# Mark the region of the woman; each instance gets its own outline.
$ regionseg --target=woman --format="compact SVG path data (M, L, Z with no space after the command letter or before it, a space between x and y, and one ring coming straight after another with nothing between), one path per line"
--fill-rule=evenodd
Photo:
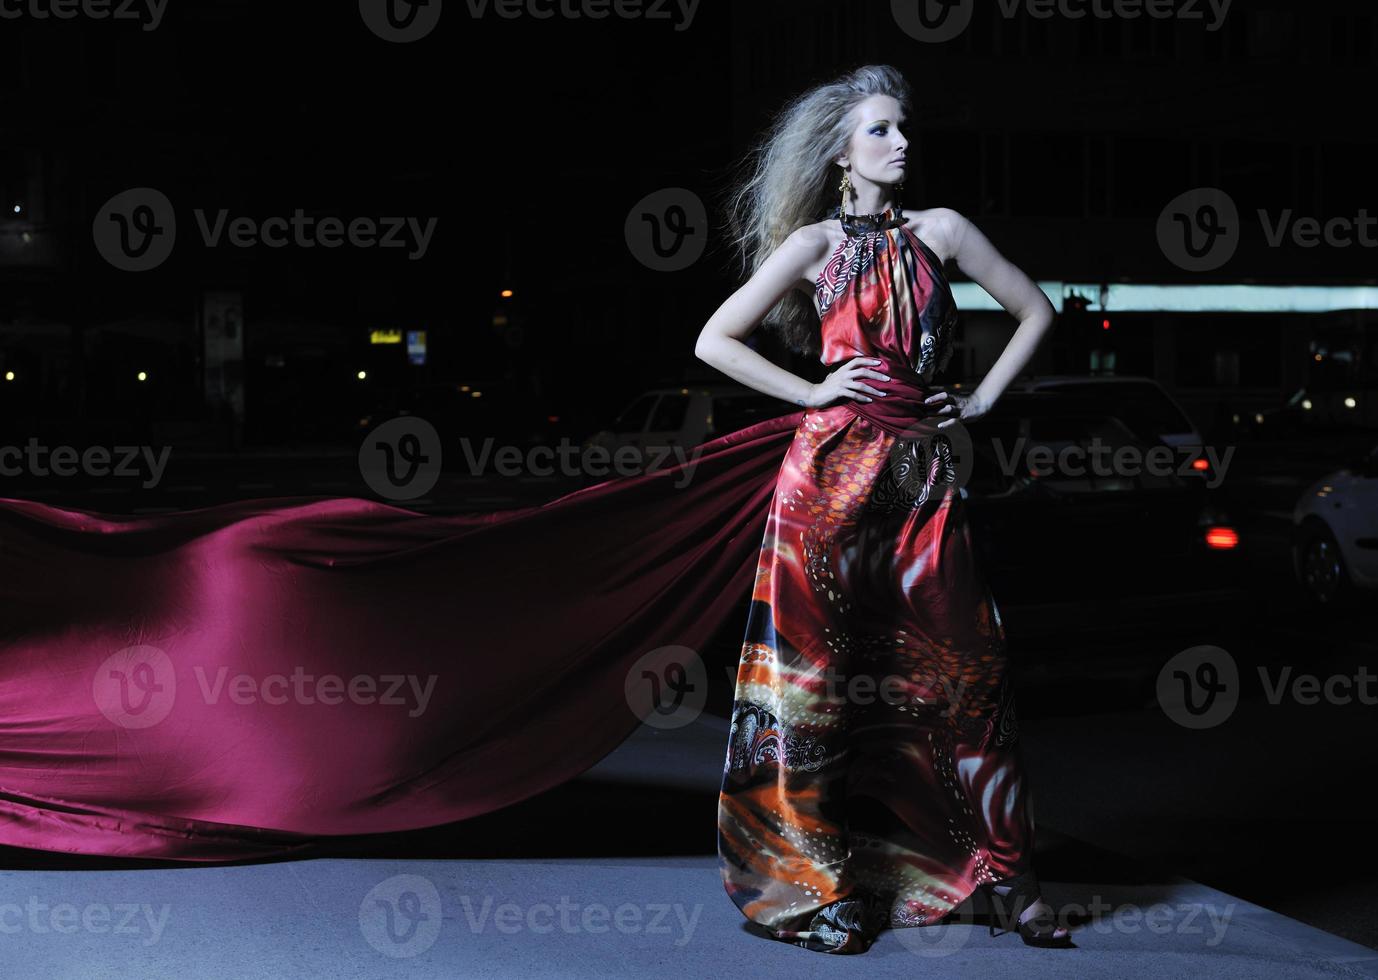
M974 557L962 496L955 487L950 427L983 416L1027 363L1052 321L1053 309L1039 289L963 217L944 207L905 214L899 188L913 162L908 137L909 86L894 68L870 65L805 93L784 109L754 154L754 170L733 199L733 224L754 274L710 317L696 345L697 356L744 384L806 408L779 473L765 531L739 670L718 815L720 863L727 891L744 914L772 937L821 952L863 953L881 927L934 923L980 888L1031 945L1071 945L1038 892L1032 866L1034 835L1030 791L1022 769L1000 617ZM941 266L950 257L1021 322L1008 347L974 392L958 395L930 383L951 357L956 310ZM763 318L777 325L790 345L834 368L816 385L773 364L743 343Z

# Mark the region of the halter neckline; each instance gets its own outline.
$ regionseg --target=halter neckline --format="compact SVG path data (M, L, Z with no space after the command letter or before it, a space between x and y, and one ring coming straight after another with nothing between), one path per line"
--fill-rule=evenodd
M879 212L855 215L846 213L840 204L836 214L846 235L852 237L878 232L904 224L906 220L901 205L897 204L892 207Z

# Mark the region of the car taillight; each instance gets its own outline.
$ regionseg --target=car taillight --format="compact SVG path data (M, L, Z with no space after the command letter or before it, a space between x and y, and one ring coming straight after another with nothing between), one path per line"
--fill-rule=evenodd
M1209 469L1209 462L1203 458L1197 458L1192 461L1191 465L1194 470L1204 471Z
M1232 528L1224 526L1216 526L1208 529L1205 533L1205 541L1208 547L1221 550L1233 549L1238 546L1239 538L1238 533Z

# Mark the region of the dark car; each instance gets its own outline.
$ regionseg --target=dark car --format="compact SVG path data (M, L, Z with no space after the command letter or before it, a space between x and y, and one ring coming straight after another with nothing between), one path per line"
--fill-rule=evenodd
M1248 550L1212 491L1202 480L1177 472L1182 462L1167 444L1143 438L1119 417L1106 414L1097 400L1055 392L1013 392L1003 396L989 414L968 425L975 459L964 491L984 569L1010 637L1127 636L1146 629L1189 632L1237 615L1248 597L1239 572ZM1099 443L1111 459L1117 450L1143 459L1157 445L1163 472L1128 472L1128 466L1110 467L1111 472L1072 472L1070 467L1045 467L1029 454L1038 447L1053 452L1089 450Z

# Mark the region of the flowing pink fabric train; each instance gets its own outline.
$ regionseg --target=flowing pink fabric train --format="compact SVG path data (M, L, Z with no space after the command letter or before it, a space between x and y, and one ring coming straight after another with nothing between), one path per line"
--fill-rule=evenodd
M803 412L794 412L715 438L684 462L585 488L540 506L472 515L434 516L360 498L275 498L127 518L0 497L0 844L73 853L209 862L305 853L325 837L423 828L487 813L574 778L618 746L641 722L624 692L628 671L647 652L668 644L698 648L748 596L778 471Z

